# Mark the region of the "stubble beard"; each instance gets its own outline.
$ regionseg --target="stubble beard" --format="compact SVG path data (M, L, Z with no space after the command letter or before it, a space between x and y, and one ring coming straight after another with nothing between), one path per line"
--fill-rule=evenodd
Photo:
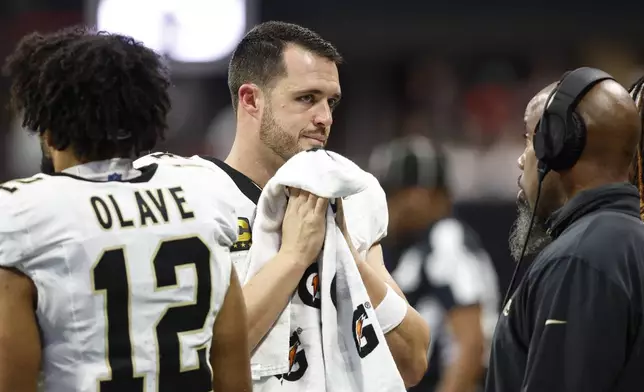
M511 229L509 239L509 249L512 257L517 263L520 259L522 250L527 238L528 241L525 252L525 256L536 254L551 242L552 240L546 229L544 220L536 215L532 227L530 231L530 222L532 215L532 210L528 203L524 198L517 201L518 207L518 215Z
M271 109L268 106L264 113L261 121L259 133L260 141L268 148L283 160L286 161L298 153L302 151L302 149L298 143L298 137L290 134L281 127L279 126L274 117Z

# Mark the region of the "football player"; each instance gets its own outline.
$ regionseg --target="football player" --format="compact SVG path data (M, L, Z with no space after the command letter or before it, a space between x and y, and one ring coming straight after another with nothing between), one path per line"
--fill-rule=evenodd
M188 159L194 164L218 167L226 171L235 184L233 201L238 213L239 238L231 249L234 264L241 279L246 283L243 288L249 319L249 341L252 349L259 345L289 301L300 301L319 311L319 293L315 285L318 269L316 261L324 240L327 200L297 189L291 193L283 222L281 250L255 276L246 277L246 255L252 244L252 226L261 189L282 165L297 152L325 146L333 120L333 112L340 102L341 94L337 65L343 61L336 48L313 31L297 25L280 22L267 22L254 27L237 46L230 62L228 80L233 106L237 115L237 129L233 147L225 162L206 157L195 157ZM372 186L366 191L344 201L348 231L360 256L356 263L377 314L388 344L401 376L407 386L415 385L425 374L430 329L417 312L406 303L403 295L385 268L379 243L386 233L386 198L376 179L372 178ZM314 384L324 388L324 364L319 362L319 355L307 355L311 350L319 352L319 339L308 340L305 326L292 325L290 370L284 374L265 374L254 381L255 390L312 390ZM143 165L155 162L175 163L186 159L159 152L143 158L135 165Z
M56 392L246 391L251 388L245 305L236 273L232 267L229 248L237 238L236 213L222 190L231 179L220 169L175 165L133 167L133 157L152 148L167 128L166 117L170 108L168 75L158 55L129 37L69 28L50 35L32 34L23 38L5 66L11 80L13 108L23 113L24 126L39 135L43 152L43 172L30 178L11 181L0 185L0 392L35 392L40 378L42 390Z

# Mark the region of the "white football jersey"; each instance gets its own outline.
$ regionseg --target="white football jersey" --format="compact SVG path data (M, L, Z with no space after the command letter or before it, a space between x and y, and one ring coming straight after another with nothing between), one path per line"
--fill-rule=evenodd
M40 174L30 178L8 182L0 186L0 266L16 268L31 278L37 289L37 318L42 334L44 391L63 392L116 392L173 391L207 392L212 390L212 374L209 360L213 326L228 289L232 267L229 248L237 239L237 216L225 190L230 188L230 178L220 170L191 165L152 165L141 169L141 175L126 181L93 181L67 174L48 175Z
M139 159L135 163L136 168L154 163L167 164L189 163L214 168L219 168L227 173L234 182L230 190L237 214L239 236L231 248L231 256L238 276L243 283L247 279L248 263L248 254L253 238L252 234L257 205L262 189L246 176L219 160L213 158L196 156L186 158L168 153L155 153ZM258 392L272 392L278 390L282 392L317 391L324 390L324 366L319 339L308 338L311 330L305 325L292 325L290 338L289 357L290 370L285 374L265 377L253 381L253 391ZM344 200L345 218L355 247L364 257L371 246L381 240L386 234L388 219L386 197L377 179L370 175L371 184L364 191ZM295 291L291 300L295 304L303 304L318 310L316 317L320 318L320 293L318 285L318 266L315 262L306 270ZM296 319L296 315L292 314L292 319Z
M249 178L217 159L197 156L184 157L169 153L153 153L140 158L134 162L134 167L138 168L153 164L165 165L186 164L202 166L216 170L221 170L227 174L229 182L226 183L226 194L230 196L229 202L233 203L237 216L238 237L230 249L232 261L240 281L244 282L248 268L247 259L248 252L252 244L252 229L255 217L256 207L262 189L252 182Z

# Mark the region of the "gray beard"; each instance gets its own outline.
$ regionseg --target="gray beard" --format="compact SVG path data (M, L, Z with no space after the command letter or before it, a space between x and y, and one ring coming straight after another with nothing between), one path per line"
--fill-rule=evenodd
M532 255L537 253L552 241L551 237L547 233L545 227L545 222L536 216L533 225L531 232L530 229L530 220L532 215L532 211L528 204L525 200L518 200L518 215L511 229L509 239L509 247L512 258L517 262L520 260L523 247L529 234L528 242L526 247L525 256Z

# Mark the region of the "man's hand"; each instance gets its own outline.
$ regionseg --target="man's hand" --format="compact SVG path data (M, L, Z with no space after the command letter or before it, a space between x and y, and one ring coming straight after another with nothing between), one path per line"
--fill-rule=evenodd
M270 330L277 319L288 303L301 278L308 267L316 261L324 241L326 226L326 214L328 206L328 200L297 189L290 188L290 195L282 225L282 244L279 253L265 264L260 271L247 282L243 288L248 316L249 332L249 343L251 350L255 349Z
M295 255L307 266L315 262L321 250L324 241L326 228L326 214L328 207L328 199L318 197L301 189L290 188L290 194L282 226L282 245L279 253L285 253L291 255Z

